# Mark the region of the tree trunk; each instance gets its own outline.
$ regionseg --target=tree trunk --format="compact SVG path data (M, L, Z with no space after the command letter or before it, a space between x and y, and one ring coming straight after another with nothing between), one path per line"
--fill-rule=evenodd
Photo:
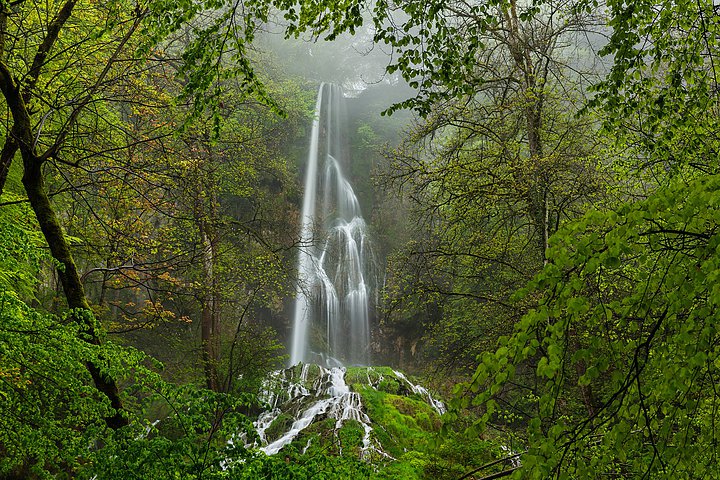
M203 253L203 273L207 283L203 301L201 319L201 338L203 350L203 360L207 387L214 391L219 391L220 385L218 378L217 366L219 361L219 309L220 303L219 299L218 284L216 276L217 248L215 239L204 220L200 220L199 224Z
M14 156L18 149L18 145L12 134L8 134L4 145L0 154L0 196L2 195Z
M526 196L530 218L536 235L539 257L543 265L547 263L546 254L550 233L549 218L548 185L537 163L543 156L543 148L541 135L544 89L542 74L539 81L531 56L530 46L521 33L516 0L511 0L508 8L503 9L502 13L507 27L507 37L508 47L515 64L522 76L521 80L526 98L524 110L528 151L530 164L528 171L521 172L523 176L529 176L526 182L521 182L528 185Z
M593 418L596 413L596 402L591 383L587 385L578 385L580 395L587 412L588 418ZM571 328L569 332L571 354L573 354L582 348L579 336L580 334L576 328ZM583 360L579 360L575 365L575 369L578 379L587 373L587 363Z
M6 32L8 10L5 1L0 7L0 89L13 119L12 126L8 129L0 157L0 194L4 186L11 163L17 151L21 153L24 171L22 181L32 208L53 256L59 263L58 273L68 305L71 310L71 318L82 327L83 337L92 344L99 345L100 339L73 258L56 215L50 203L42 174L42 166L45 159L52 155L51 150L43 155L37 155L33 131L32 110L27 107L33 97L33 91L46 61L58 38L60 32L72 14L77 0L66 0L48 25L42 41L39 45L27 73L16 77L5 62ZM97 389L108 398L115 413L106 419L107 425L115 429L128 424L128 420L122 413L123 409L116 383L102 371L100 365L87 361L86 366Z
M530 104L526 108L526 119L529 155L531 164L529 170L531 177L529 181L530 187L528 193L528 199L529 209L537 238L538 252L543 265L547 263L546 252L549 243L550 229L549 220L548 181L538 162L542 159L543 152L541 136L541 119L539 99L527 100ZM532 93L537 86L533 85L528 87Z
M12 135L8 134L0 154L0 196L2 195L14 154L16 153L18 146ZM5 62L5 56L7 29L7 18L8 14L7 10L8 6L3 2L0 6L0 62Z
M71 310L72 319L81 326L88 342L95 345L100 343L93 317L82 313L90 310L76 266L59 222L48 197L42 174L42 162L28 151L22 148L24 171L22 181L36 217L53 256L61 264L58 273L68 305ZM106 418L107 425L114 429L127 425L128 421L122 413L123 409L118 388L114 380L104 373L99 365L89 361L85 363L97 389L106 396L115 412L113 416Z

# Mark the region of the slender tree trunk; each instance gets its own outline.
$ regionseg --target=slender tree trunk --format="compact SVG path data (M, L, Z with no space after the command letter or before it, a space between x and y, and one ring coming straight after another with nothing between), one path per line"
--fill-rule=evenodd
M18 148L17 141L8 133L0 155L0 196L2 195L13 158ZM0 62L4 63L5 59L6 40L7 32L7 10L8 6L4 3L0 3Z
M203 273L207 283L203 301L201 319L201 338L203 349L203 360L207 387L212 390L219 391L220 385L218 377L217 367L219 360L219 309L220 303L216 270L217 258L217 242L206 221L200 220L199 224L203 253Z
M579 385L579 392L589 418L595 417L596 412L596 402L591 383L587 385ZM570 343L572 352L576 352L582 348L579 337L579 333L576 328L572 328L569 333ZM578 379L586 373L587 369L587 363L583 360L579 360L575 365L576 374Z
M26 108L47 58L58 38L60 32L70 17L76 4L77 0L67 0L61 7L48 25L45 35L36 52L29 70L21 82L13 76L9 66L5 63L6 59L5 53L7 41L7 28L8 16L12 12L8 10L9 4L3 2L0 6L0 89L7 102L8 107L13 116L14 124L7 134L5 143L0 154L0 194L2 194L9 170L15 154L19 148L23 148L28 152L34 151L32 144L32 126L30 122L30 114Z
M24 174L22 180L32 208L53 256L61 264L58 273L69 308L73 309L72 316L73 320L80 324L88 342L95 345L99 345L100 341L83 287L73 258L59 222L48 197L42 174L42 162L30 152L23 150L23 156ZM106 418L107 425L114 429L127 425L128 421L122 413L123 409L118 388L114 380L104 373L100 365L87 361L86 365L97 389L108 398L115 412L113 416Z
M12 135L8 134L4 145L0 153L0 195L2 195L14 156L18 149L18 145Z
M527 142L530 165L526 172L522 172L522 176L529 176L526 183L527 187L526 199L530 216L537 239L538 253L543 265L547 263L546 254L550 233L548 188L547 181L538 164L543 156L543 147L541 134L543 102L544 95L542 74L540 80L531 56L530 47L520 31L520 22L517 12L517 0L511 0L508 8L503 9L503 15L507 28L507 39L510 52L516 66L522 75L521 79L525 96L525 104L524 111Z
M19 82L15 80L7 66L0 59L0 88L13 117L13 124L6 134L5 142L0 153L0 195L2 193L12 161L21 144L29 155L33 154L32 143L32 122L24 99L21 93Z
M544 266L547 262L546 253L549 244L550 228L548 189L548 183L546 176L538 162L542 159L543 153L541 134L541 115L537 100L531 99L526 109L526 119L529 155L531 164L529 170L530 175L528 197L529 208L535 230L540 258ZM529 86L531 93L535 90L536 86Z

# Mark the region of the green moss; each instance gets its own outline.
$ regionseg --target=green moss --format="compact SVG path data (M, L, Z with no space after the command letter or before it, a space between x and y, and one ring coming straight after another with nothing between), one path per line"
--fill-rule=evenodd
M306 436L309 434L317 434L322 442L328 439L332 439L334 432L336 420L331 418L326 418L320 421L317 421L310 425L304 430L301 433L298 437L302 440L302 436Z
M362 426L358 421L350 420L344 423L337 433L338 438L344 454L351 452L355 452L357 456L359 456L363 443L363 438L365 433Z
M427 450L437 430L434 426L439 425L439 419L436 412L428 405L423 402L414 399L376 390L371 387L362 385L356 385L357 391L361 394L368 414L374 423L374 435L388 453L396 458L407 451L412 450L423 452ZM416 419L419 415L421 422Z
M390 378L386 378L381 381L378 385L377 389L383 392L394 394L398 395L400 387L399 382L395 380Z
M265 431L266 438L272 441L278 438L290 429L295 419L291 415L284 413L282 413L275 419Z
M346 383L350 385L354 384L369 385L377 386L381 382L386 379L397 381L394 371L389 367L348 367L345 375Z
M309 389L313 384L320 376L321 371L319 366L315 364L310 364L308 370L306 381L304 382L304 386ZM299 363L292 367L292 377L295 382L299 382L305 364Z
M425 412L418 412L415 418L416 421L420 427L425 430L431 431L436 429L429 415Z

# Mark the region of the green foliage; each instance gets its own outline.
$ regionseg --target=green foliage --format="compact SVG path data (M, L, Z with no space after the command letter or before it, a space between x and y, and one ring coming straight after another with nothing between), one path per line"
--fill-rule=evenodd
M428 455L424 453L413 450L402 454L393 462L377 473L376 478L381 479L393 479L397 478L410 479L419 479L423 478L423 474L428 461Z
M40 248L43 244L43 239L32 220L32 213L28 206L23 204L18 204L0 207L0 291L7 292L14 292L25 300L33 298L37 281L37 276L43 263L49 261L49 255ZM13 201L19 200L15 194L5 193L2 197L2 201Z
M630 475L659 475L677 478L708 478L717 475L713 446L718 438L712 420L720 399L712 387L719 372L718 293L712 279L720 274L717 254L719 217L714 206L720 204L720 177L705 176L689 181L676 181L642 201L607 212L592 211L556 236L548 256L552 261L529 287L544 293L539 307L524 317L498 351L485 354L468 389L479 394L472 402L485 404L484 423L492 421L501 389L516 377L516 366L533 359L540 394L527 429L529 452L523 456L523 474L543 477L561 472L580 478L604 474L620 469ZM561 401L568 391L592 387L594 396L589 416Z
M78 458L91 442L103 435L106 427L104 418L110 411L106 398L90 386L86 363L114 354L112 347L97 347L82 340L78 325L65 319L42 313L30 307L26 302L33 299L41 265L48 261L48 254L40 248L41 237L29 219L28 208L21 204L0 207L0 419L0 476L16 475L39 478L62 475L62 471L72 472L78 465ZM6 192L4 200L15 198Z
M227 443L242 432L252 434L252 425L243 412L252 400L252 396L219 394L189 385L179 386L164 383L143 365L148 361L140 352L121 348L109 342L97 345L85 341L77 323L38 312L19 300L13 292L0 293L0 417L0 475L27 478L90 478L96 475L106 478L166 479L171 478L216 478L224 474L220 463L234 461L249 456L242 446ZM127 414L133 416L131 426L116 432L107 429L106 419L113 411L106 397L94 388L86 366L89 361L104 366L104 373L125 381L129 385L126 391ZM158 424L148 424L140 405L149 405L160 416Z
M244 98L249 97L260 101L276 113L285 114L280 104L269 92L268 87L256 70L256 62L252 54L252 43L258 30L268 19L271 2L263 1L252 1L241 4L219 0L206 0L202 2L155 0L150 2L143 18L143 32L149 39L138 48L141 53L149 52L158 45L181 34L186 40L180 50L182 60L177 71L177 76L183 85L179 98L191 101L193 106L190 122L184 123L183 128L190 127L192 121L210 112L215 136L219 134L223 116L221 111L223 83L232 79L239 79L234 92Z
M716 389L720 363L718 311L720 179L716 178L720 136L717 86L719 17L713 1L606 2L611 38L603 52L614 57L608 77L596 86L594 102L608 135L629 151L606 162L593 139L595 117L569 118L577 103L550 48L598 5L586 0L565 11L552 1L472 3L411 0L398 5L374 3L375 40L391 45L395 54L388 72L400 72L420 93L388 110L412 107L428 119L395 157L402 166L397 178L417 202L427 227L395 257L387 289L396 325L425 333L425 354L441 358L451 367L476 371L455 406L481 410L480 426L522 427L528 450L517 478L598 477L717 478ZM256 389L279 348L270 330L245 328L247 318L280 311L288 284L286 247L292 243L294 189L286 151L306 116L306 101L295 83L276 85L258 72L251 42L273 6L280 8L292 36L308 31L331 39L361 26L364 1L151 1L144 7L120 0L78 6L34 82L31 61L61 3L15 2L3 31L3 66L28 89L34 147L46 153L48 178L87 273L105 270L94 297L108 313L107 291L129 287L150 303L110 325L135 327L149 318L189 318L215 299L222 303L223 354L217 364L234 396L165 383L142 365L149 361L136 351L84 342L84 333L65 317L34 309L38 281L48 260L28 209L18 204L0 208L0 475L21 477L178 478L459 478L503 453L474 433L437 438L441 419L387 369L348 373L379 426L374 434L397 459L376 470L355 456L363 431L351 422L328 436L329 418L280 456L268 457L244 450L236 434L253 434L245 413L254 400L240 392ZM133 426L112 436L105 428L109 403L90 383L88 361L124 382ZM614 191L648 189L609 208L597 202L601 185L594 167L611 163L623 176ZM176 86L142 62L118 62L137 52L143 58L182 57ZM360 124L355 141L366 153L376 148L380 138L369 124ZM198 261L208 231L216 236L218 248L210 268ZM280 417L267 433L286 429L290 417ZM169 101L175 94L194 105L189 111ZM542 269L526 289L512 301L511 293ZM269 114L281 110L290 114L291 127ZM142 180L112 185L128 171ZM168 109L148 116L148 100ZM545 256L543 238L559 228ZM276 102L278 92L301 100ZM71 313L95 323L89 311ZM247 101L258 97L270 110ZM63 164L84 168L69 174ZM117 232L134 232L119 241ZM175 48L176 36L188 42Z
M717 75L720 68L717 55L720 26L717 17L717 5L709 0L696 1L658 2L646 1L627 3L616 1L607 2L612 35L601 53L613 57L612 68L607 76L594 87L596 95L591 104L602 108L605 128L620 140L639 145L643 152L651 154L641 156L640 167L664 172L670 169L676 172L689 165L704 171L715 172L717 167L718 137ZM579 8L592 8L591 2L581 2Z
M245 447L242 437L253 432L251 421L242 413L250 404L252 397L248 395L229 395L210 391L190 385L180 386L159 382L145 386L145 391L150 394L142 401L162 413L156 422L149 423L142 433L121 432L109 439L110 444L93 454L91 467L83 473L89 478L96 475L100 478L116 479L234 478L231 474L253 456Z
M504 339L495 353L486 353L457 405L482 405L485 413L480 426L496 422L500 402L507 402L507 390L531 370L534 396L526 412L528 449L519 478L585 478L613 475L650 478L717 478L715 412L720 401L715 388L718 371L717 290L712 281L718 274L718 205L720 184L717 174L718 131L717 92L717 14L711 2L681 3L609 2L612 36L604 52L615 56L610 75L597 85L593 105L602 107L606 130L617 137L619 145L634 146L617 170L638 174L630 181L649 192L608 210L592 210L557 234L548 253L549 263L523 293L540 298L538 306L516 324L514 334Z
M89 445L106 435L105 417L112 411L106 398L93 388L85 364L116 355L112 347L99 347L82 340L77 324L35 311L20 300L14 292L4 290L0 295L0 448L0 475L17 475L29 478L50 478L58 474L62 479L64 470L69 475L77 468Z
M127 478L148 479L190 478L254 478L250 475L237 477L236 472L245 472L244 462L253 455L244 448L240 434L252 437L254 429L244 413L255 398L247 394L221 394L190 385L179 386L166 383L142 365L148 361L141 353L106 343L100 346L84 341L76 323L41 314L19 301L12 293L4 292L0 298L0 416L0 475L27 478ZM111 411L107 398L94 388L86 367L88 361L106 364L106 373L127 382L125 401L133 421L130 426L115 432L108 429L105 420Z
M497 459L506 456L506 452L502 451L495 442L479 439L471 439L462 434L451 433L442 443L424 469L425 478L444 479L448 480L462 478L467 472L483 467L481 471L486 476L502 470L502 463L484 467L492 463Z
M413 199L412 217L419 225L415 238L389 260L385 307L390 321L399 325L399 331L413 331L405 325L424 323L424 354L450 371L467 372L474 370L477 355L494 347L497 338L510 333L514 324L533 301L513 302L510 296L543 267L545 249L544 236L552 234L563 222L581 214L590 202L600 205L605 180L597 167L599 153L590 147L603 148L590 137L594 128L588 118L572 119L563 109L575 109L548 88L544 93L543 121L553 125L540 130L542 146L554 153L540 157L531 155L525 138L528 132L517 125L526 119L519 100L481 96L441 106L413 131L392 155L393 167L387 174L402 194ZM534 192L541 192L541 202Z
M87 316L93 321L91 312L70 312L62 317L38 311L23 301L23 297L31 298L37 283L36 274L49 255L39 247L39 235L24 216L15 215L25 209L17 204L0 209L3 220L0 224L0 249L10 254L0 261L0 453L0 476L19 478L90 478L98 474L103 478L212 478L222 475L221 463L245 458L250 454L241 446L227 443L241 433L252 434L252 425L243 413L254 400L249 394L228 395L215 393L189 385L177 386L163 382L147 365L154 363L139 351L119 347L111 342L100 344L87 341L82 326L68 317ZM88 363L102 366L104 374L123 381L126 386L124 399L132 424L114 433L107 428L106 419L112 411L108 398L95 388L87 368ZM160 422L150 424L153 417Z
M309 451L304 455L300 455L296 452L282 450L286 455L277 455L269 457L257 457L238 467L229 478L248 480L262 479L293 480L307 480L314 479L329 480L347 478L353 478L366 479L373 478L371 466L352 455L342 456L329 455L321 450Z

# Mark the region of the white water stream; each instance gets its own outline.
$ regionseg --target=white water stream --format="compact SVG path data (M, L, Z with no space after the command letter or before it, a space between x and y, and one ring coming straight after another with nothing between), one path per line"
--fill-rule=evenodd
M290 367L302 362L303 366L277 371L266 380L262 396L269 408L254 423L260 442L254 446L269 455L279 452L315 421L327 418L334 419L336 432L349 420L357 421L364 431L361 450L362 458L370 454L390 458L373 437L371 421L364 411L360 394L351 391L345 381L345 369L342 364L367 365L369 360L371 300L376 292L375 264L365 222L362 216L359 202L351 184L343 172L350 167L345 128L344 97L338 86L323 83L319 87L311 133L306 167L300 231L301 248L298 257L298 282L293 320ZM407 384L405 389L421 396L441 414L445 412L444 405L432 397L425 388L412 384L401 372L393 372L398 380ZM308 380L311 366L320 370L311 386ZM375 388L370 379L370 368L367 383ZM311 444L312 436L305 446L306 450Z
M443 415L447 411L445 406L443 402L434 398L426 388L416 384L414 384L401 372L394 370L393 371L397 378L402 380L407 383L413 393L420 395L422 398L436 410L439 415Z

